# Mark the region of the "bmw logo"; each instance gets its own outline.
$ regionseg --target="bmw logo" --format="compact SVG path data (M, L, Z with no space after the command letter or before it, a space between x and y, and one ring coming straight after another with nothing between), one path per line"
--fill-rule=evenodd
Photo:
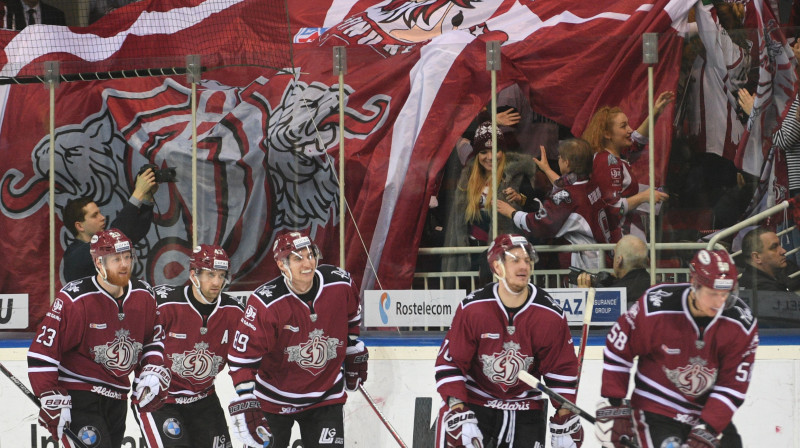
M182 437L182 429L180 423L176 418L170 418L164 421L162 428L164 434L173 439L178 439Z
M99 432L95 427L91 426L84 426L79 430L77 435L80 440L88 447L95 446L99 444L100 440L100 436Z

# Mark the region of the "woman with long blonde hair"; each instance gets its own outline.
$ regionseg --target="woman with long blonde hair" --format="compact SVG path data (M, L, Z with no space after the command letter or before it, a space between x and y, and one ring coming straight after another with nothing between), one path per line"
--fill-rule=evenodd
M496 187L498 199L517 204L522 207L528 202L528 197L533 191L533 184L536 172L536 166L530 156L506 151L502 131L497 130L497 182L491 183L492 167L491 122L484 122L478 128L472 143L473 150L461 173L455 192L452 211L448 216L445 231L445 246L485 246L491 239L491 204L492 192ZM481 254L473 256L455 255L443 257L443 270L447 272L478 270ZM512 232L514 228L513 223L508 218L498 215L498 234Z

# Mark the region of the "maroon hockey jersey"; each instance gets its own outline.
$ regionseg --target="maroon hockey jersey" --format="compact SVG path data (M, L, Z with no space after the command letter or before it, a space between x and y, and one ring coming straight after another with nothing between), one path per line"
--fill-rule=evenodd
M690 284L660 285L652 288L621 317L608 333L604 355L602 397L622 398L626 396L634 358L639 356L634 390L631 401L634 408L670 417L693 426L700 418L719 432L726 428L736 410L742 405L750 382L758 339L757 322L747 305L738 298L733 306L711 320L707 327L701 331L690 314L687 299L690 289Z
M585 244L608 243L612 240L608 217L606 213L606 204L598 187L593 181L585 179L579 180L573 175L566 175L557 180L547 198L538 211L530 213L515 212L513 216L515 225L536 237L545 238L564 238L572 244ZM599 254L596 250L572 253L571 265L584 269L596 269L600 267Z
M631 223L637 226L642 227L638 217L629 209L626 197L639 193L639 184L637 178L632 172L629 162L613 155L606 149L595 154L593 161L593 167L591 178L599 187L609 210L610 229L623 229L622 233L616 231L612 236L612 242L618 241L622 234L628 234Z
M577 378L577 362L572 339L564 313L547 292L530 284L528 301L511 317L497 294L498 283L491 283L466 297L457 309L451 326L445 337L436 360L435 373L438 391L445 401L451 396L468 403L501 410L542 410L545 396L518 379L518 373L523 369L538 378L542 378L549 387L574 402Z
M346 399L342 369L349 335L358 336L361 319L361 308L357 289L346 271L330 265L320 265L315 274L319 283L318 295L308 304L291 292L282 276L259 287L248 299L245 311L229 348L228 363L234 386L255 380L255 395L260 398L263 410L276 414L290 414L322 406L344 403Z
M156 303L149 285L137 279L132 279L129 283L127 294L116 300L98 286L96 277L88 277L69 283L60 291L39 327L28 353L28 374L34 393L38 396L43 392L58 387L74 390L90 391L116 399L126 399L130 386L129 376L139 362L144 346L153 343Z
M191 286L176 287L161 285L153 288L158 304L158 314L156 322L156 339L159 343L146 347L142 361L162 364L171 370L172 376L167 403L185 404L194 402L214 393L214 378L226 365L228 348L244 309L243 305L232 297L224 293L220 295L213 312L207 317L200 314L190 300Z

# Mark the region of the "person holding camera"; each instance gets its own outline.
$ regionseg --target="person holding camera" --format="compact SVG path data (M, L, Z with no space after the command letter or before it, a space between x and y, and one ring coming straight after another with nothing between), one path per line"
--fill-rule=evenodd
M71 282L78 279L95 275L96 271L90 252L90 241L93 235L107 228L116 228L122 231L135 244L147 235L152 222L154 201L153 196L158 188L154 165L149 165L137 175L134 190L129 200L125 203L114 221L108 227L106 218L91 197L81 197L68 201L64 208L62 218L64 224L76 239L65 250L63 258L64 270L63 274L65 282Z
M622 288L626 289L628 308L640 298L651 286L649 273L647 269L648 258L647 247L644 241L633 235L624 235L617 244L614 251L613 266L614 274L603 276L604 272L593 274L583 271L577 277L577 286L581 288L597 287Z

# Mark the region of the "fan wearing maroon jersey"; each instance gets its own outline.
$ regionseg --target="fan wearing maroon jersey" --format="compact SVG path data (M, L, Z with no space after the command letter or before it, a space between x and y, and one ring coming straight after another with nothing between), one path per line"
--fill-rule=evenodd
M97 232L90 240L90 251L97 274L70 282L57 295L51 308L42 321L28 353L28 375L34 393L41 401L39 420L63 446L74 446L63 434L66 425L88 446L100 448L120 447L124 436L127 410L127 394L131 387L129 376L138 365L143 348L153 343L156 312L156 303L150 285L131 276L135 258L130 240L117 228ZM143 379L157 392L164 386L157 368L143 374Z
M577 361L571 336L564 313L547 292L529 283L535 252L524 236L504 234L497 237L488 250L487 259L494 274L500 280L473 292L462 301L456 312L437 357L435 369L437 389L443 399L437 425L436 448L479 448L486 446L506 447L525 448L543 447L546 439L546 397L518 379L518 372L524 370L545 381L553 389L574 402L577 382ZM550 419L551 442L554 448L580 448L583 438L583 431L578 416L565 409L558 409Z
M143 363L163 364L170 371L172 379L168 390L164 390L148 404L133 404L134 411L148 447L198 447L231 448L232 444L225 415L215 390L215 377L226 366L228 346L245 308L236 299L222 292L229 280L230 260L224 249L220 245L203 245L196 246L189 260L189 277L191 284L180 287L161 285L153 288L158 303L157 332L157 343L145 348Z
M757 322L748 306L735 295L737 284L737 270L729 254L723 250L700 250L690 263L690 284L660 285L650 289L614 324L607 337L604 358L601 394L605 399L598 405L595 429L603 447L622 447L624 438L636 442L643 448L673 447L704 448L741 448L743 443L731 419L736 410L743 404L750 381L758 342ZM630 401L626 400L631 370L638 356L634 387Z
M623 157L624 153L641 151L648 142L650 116L644 121L635 132L631 127L626 114L618 107L603 106L593 115L582 136L592 147L595 152L591 177L600 188L604 199L609 206L610 224L612 229L621 228L622 232L615 232L613 238L614 243L625 234L633 234L647 241L642 216L645 212L639 207L649 200L649 189L640 190L640 185L636 176L632 170L630 162ZM674 92L664 91L656 98L654 106L654 120L657 120L666 107L674 98ZM657 190L654 193L656 203L660 203L670 198L666 193Z
M553 188L536 212L527 213L517 210L508 203L501 200L496 201L498 213L511 219L516 227L537 238L564 238L572 244L586 244L609 243L612 237L606 210L606 205L600 189L589 177L592 171L592 150L588 142L580 139L569 139L559 144L559 166L562 176L560 177L550 168L544 156L539 165L550 179L554 179ZM596 269L601 267L598 251L584 251L572 253L571 265L583 269Z
M292 427L297 421L304 448L344 447L343 406L347 398L345 390L354 391L367 379L368 350L358 338L360 333L361 309L358 291L348 272L334 266L319 264L320 254L318 248L309 237L298 231L277 236L273 248L273 255L282 275L256 289L248 299L244 316L240 320L229 350L228 360L235 389L238 394L229 407L234 435L249 447L261 447L268 442L270 448L286 448L289 444Z

